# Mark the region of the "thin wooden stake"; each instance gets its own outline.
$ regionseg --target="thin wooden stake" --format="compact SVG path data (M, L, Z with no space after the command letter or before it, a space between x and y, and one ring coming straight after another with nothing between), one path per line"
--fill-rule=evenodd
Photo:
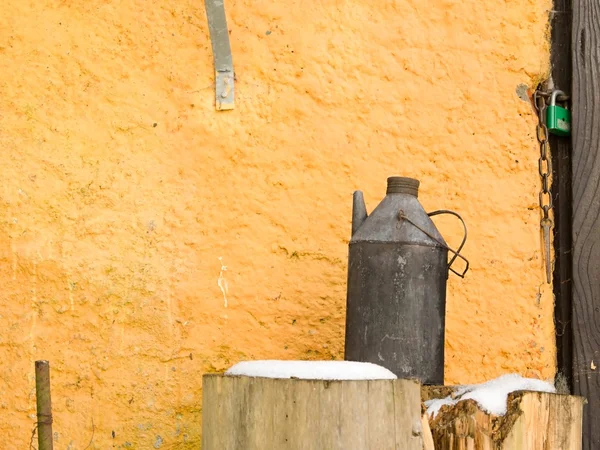
M53 450L52 414L50 385L49 362L42 360L35 362L36 384L37 415L38 441L38 450Z

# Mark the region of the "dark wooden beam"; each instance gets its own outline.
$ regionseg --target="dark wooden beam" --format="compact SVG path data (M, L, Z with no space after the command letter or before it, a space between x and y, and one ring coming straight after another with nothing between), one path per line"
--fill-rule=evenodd
M600 0L573 0L572 43L572 98L573 119L572 148L573 203L572 207L573 259L573 305L572 314L573 336L573 376L574 392L587 398L588 403L584 410L583 437L583 450L600 450Z
M571 139L551 135L550 143L553 171L552 193L554 208L554 240L555 262L553 277L555 304L555 324L557 355L557 376L564 377L571 393L573 388L572 365L573 358L572 345L572 244L571 221L572 217L571 174ZM551 74L553 87L570 94L572 81L571 46L571 0L554 0L554 8L551 14Z

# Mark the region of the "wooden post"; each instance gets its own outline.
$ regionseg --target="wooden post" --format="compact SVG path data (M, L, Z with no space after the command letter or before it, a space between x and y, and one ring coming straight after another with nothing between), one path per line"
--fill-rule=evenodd
M583 398L579 397L536 392L517 392L509 395L507 413L503 416L490 415L481 410L475 401L471 400L462 401L451 407L443 407L436 417L430 420L430 425L436 450L580 450L582 446L582 422Z
M52 417L50 384L49 365L49 361L35 361L36 386L37 416L38 450L53 450Z
M202 450L263 450L267 449L288 450L397 450L424 450L423 435L428 433L423 430L419 384L415 381L401 380L325 381L321 380L277 379L209 374L203 376L203 422Z
M600 427L598 423L600 416L600 318L600 102L600 29L600 0L573 0L572 5L572 89L572 106L573 124L572 128L573 234L573 306L572 315L573 337L573 377L574 393L585 397L588 403L584 409L583 450L596 450L600 448Z
M571 139L550 135L550 145L552 164L552 192L554 219L554 246L555 256L553 278L553 284L555 299L555 330L557 353L557 381L563 393L572 392L572 366L573 358L572 343L573 339L572 326L572 235L571 231L572 207ZM571 0L554 0L554 7L550 15L551 19L551 75L554 89L560 89L570 96L572 80L571 47Z

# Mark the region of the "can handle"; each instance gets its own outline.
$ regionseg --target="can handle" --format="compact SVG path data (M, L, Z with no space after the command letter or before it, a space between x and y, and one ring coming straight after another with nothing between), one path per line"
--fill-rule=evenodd
M469 269L469 261L465 257L460 254L460 252L463 248L466 242L467 238L467 228L465 223L461 216L457 213L453 211L447 210L439 210L428 213L428 216L431 217L438 215L445 214L449 214L454 216L458 218L462 224L464 231L464 235L461 243L456 251L447 246L445 247L454 255L451 259L448 264L450 270L458 276L463 278ZM455 261L457 257L461 259L465 262L466 266L463 272L461 274L452 268L452 265Z
M463 256L460 253L466 242L467 236L467 228L465 222L459 214L453 211L447 210L437 210L427 214L430 217L443 214L448 214L453 215L461 221L464 231L464 236L460 245L456 251L452 249L446 244L420 227L406 216L403 210L400 210L398 214L399 218L407 221L429 237L441 245L454 255L448 263L448 269L461 278L464 278L469 268L469 261ZM458 257L462 259L466 264L464 271L461 273L453 269L452 265Z

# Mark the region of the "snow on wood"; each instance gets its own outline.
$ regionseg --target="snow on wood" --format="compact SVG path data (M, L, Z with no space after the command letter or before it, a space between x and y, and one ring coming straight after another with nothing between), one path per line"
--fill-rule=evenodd
M452 387L442 386L422 386L422 397L428 407L429 422L436 450L581 450L582 430L583 397L555 394L552 384L538 380L522 378L517 375L506 376L478 385Z
M264 360L260 361L246 361L236 364L227 371L224 375L233 375L255 377L287 379L291 378L321 380L370 380L397 379L396 375L387 369L376 364L346 361L294 361L272 360Z
M461 401L470 399L476 401L482 410L490 414L500 416L505 414L507 410L507 400L510 393L520 391L529 391L555 393L556 389L552 384L541 380L521 377L517 374L508 374L481 384L458 386L451 395L444 398L425 401L427 408L427 413L435 417L442 406L449 405L454 405Z

